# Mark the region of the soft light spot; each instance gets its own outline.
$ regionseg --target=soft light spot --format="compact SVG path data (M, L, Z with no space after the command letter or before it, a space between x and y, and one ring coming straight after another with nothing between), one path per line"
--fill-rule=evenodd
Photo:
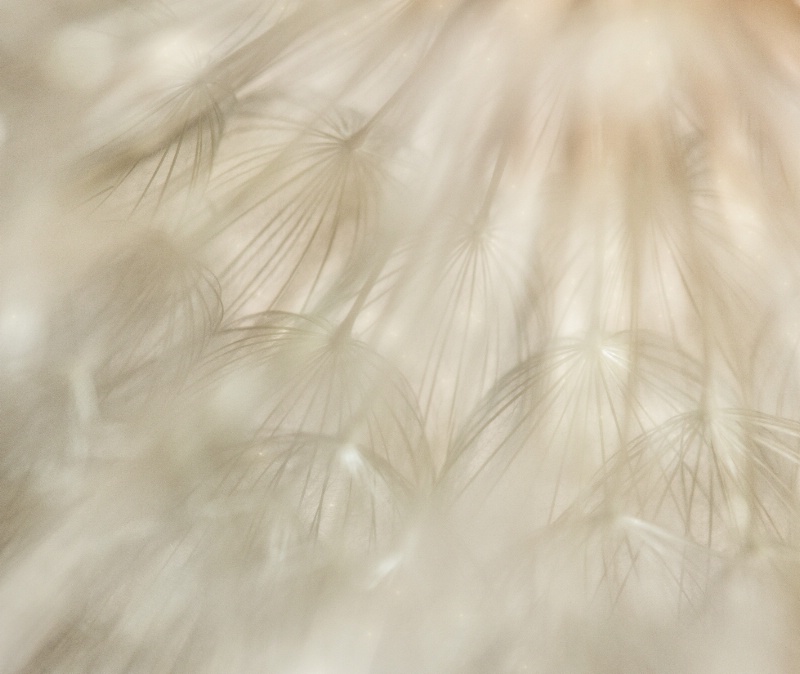
M78 89L91 90L102 84L108 77L114 65L116 48L113 39L108 35L86 26L78 24L71 24L62 29L57 35L52 45L46 64L47 73L53 81L63 86Z
M192 31L173 31L161 35L150 44L147 56L152 65L160 69L161 73L167 77L166 83L174 84L191 82L202 76L208 62L210 47L201 36Z
M339 459L343 466L353 475L358 474L364 467L363 457L355 445L351 444L346 444L339 451Z
M602 100L618 109L623 100L628 113L641 114L664 102L667 98L673 66L673 58L670 45L656 25L644 25L631 19L621 18L606 25L591 39L585 74L585 84L591 98L598 101Z
M13 362L29 358L40 345L43 338L43 319L41 314L35 307L23 304L14 304L0 309L0 354L6 359Z

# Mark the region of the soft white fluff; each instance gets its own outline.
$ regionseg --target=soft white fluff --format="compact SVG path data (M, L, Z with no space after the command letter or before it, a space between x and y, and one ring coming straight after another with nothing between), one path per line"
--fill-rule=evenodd
M790 0L17 0L0 6L0 653L1 672L136 672L342 674L537 672L800 672L799 468L800 457L800 9Z

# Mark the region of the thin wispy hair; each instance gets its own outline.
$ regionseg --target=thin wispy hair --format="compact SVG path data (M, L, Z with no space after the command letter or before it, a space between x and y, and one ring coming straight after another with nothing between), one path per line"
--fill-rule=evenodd
M231 0L52 0L36 3L8 0L0 10L0 666L2 672L349 672L798 672L800 475L799 255L800 9L793 0Z

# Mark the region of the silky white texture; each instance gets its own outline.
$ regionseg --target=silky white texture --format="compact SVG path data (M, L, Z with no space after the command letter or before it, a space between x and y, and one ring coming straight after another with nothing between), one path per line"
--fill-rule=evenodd
M291 674L429 672L791 672L800 669L800 553L798 546L800 252L797 145L800 128L800 11L793 2L601 0L231 0L51 0L34 4L10 1L0 8L0 227L0 670L11 672L286 672Z

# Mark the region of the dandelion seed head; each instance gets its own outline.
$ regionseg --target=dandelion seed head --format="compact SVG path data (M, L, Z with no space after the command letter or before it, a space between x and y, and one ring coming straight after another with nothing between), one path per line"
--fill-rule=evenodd
M797 661L800 448L797 235L800 16L794 3L513 0L277 0L147 0L135 2L9 0L0 10L2 116L6 125L0 195L0 669L12 671L372 672L657 671L790 671Z

